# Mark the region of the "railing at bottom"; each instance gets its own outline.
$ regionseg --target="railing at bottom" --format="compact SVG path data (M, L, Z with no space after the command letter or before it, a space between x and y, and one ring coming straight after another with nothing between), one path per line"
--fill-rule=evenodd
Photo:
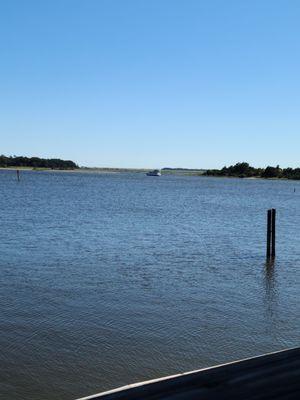
M233 400L238 399L273 400L278 399L295 400L300 398L300 348L295 348L235 362L218 366L167 377L126 386L111 391L105 392L82 398L77 400L90 400L94 399L109 400L183 400L223 400L228 399Z

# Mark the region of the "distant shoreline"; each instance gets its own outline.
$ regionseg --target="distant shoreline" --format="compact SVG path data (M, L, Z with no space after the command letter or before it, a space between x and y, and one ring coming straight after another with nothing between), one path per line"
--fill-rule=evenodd
M100 173L107 174L112 173L110 174L119 173L146 173L152 170L151 169L141 168L114 168L106 167L108 168L102 167L96 168L88 167L82 167L74 169L53 169L47 168L19 167L13 166L15 167L0 167L0 170L21 171L47 172L58 172L81 173ZM194 176L198 176L202 175L205 170L201 170L181 169L170 169L164 170L162 169L161 171L163 175L175 175Z
M278 164L276 167L268 165L267 167L263 168L257 168L250 165L246 162L240 162L228 167L226 166L221 169L215 169L207 170L205 173L206 176L227 177L232 177L241 178L248 179L246 178L269 179L279 179L296 180L300 180L300 168L293 168L289 167L285 168L281 168Z
M145 174L152 169L126 168L119 168L101 167L97 168L87 167L81 167L74 169L56 169L44 168L22 167L0 167L0 171L23 171L42 172L49 173L53 172L64 173L91 173L106 174L129 173L134 173ZM210 170L198 170L184 169L178 168L180 169L161 169L162 175L190 176L196 177L213 178L222 179L220 178L230 179L249 180L288 181L299 181L299 179L295 179L282 177L272 177L252 176L248 177L246 176L220 175L208 174L205 172Z

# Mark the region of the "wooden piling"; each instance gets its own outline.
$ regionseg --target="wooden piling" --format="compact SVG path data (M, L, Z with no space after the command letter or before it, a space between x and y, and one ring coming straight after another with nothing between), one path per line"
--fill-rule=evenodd
M276 209L272 209L272 225L271 242L271 256L274 257L275 257L276 253Z
M271 257L271 240L272 222L272 212L273 211L269 210L267 212L267 246L266 255L268 259Z
M267 212L267 246L266 253L267 259L274 258L276 254L276 209L269 209Z
M20 181L20 171L18 170L16 171L17 175L17 180Z

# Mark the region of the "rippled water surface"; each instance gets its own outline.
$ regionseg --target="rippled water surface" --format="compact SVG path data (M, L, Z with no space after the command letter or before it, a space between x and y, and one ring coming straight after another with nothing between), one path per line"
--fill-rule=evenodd
M14 400L69 400L128 383L203 367L284 348L299 345L300 331L298 298L300 279L300 182L248 180L171 176L147 177L142 174L107 174L48 172L23 172L19 184L13 171L0 171L0 302L0 371L1 377L0 398ZM266 210L272 207L278 208L278 234L277 257L274 265L265 265L265 230Z

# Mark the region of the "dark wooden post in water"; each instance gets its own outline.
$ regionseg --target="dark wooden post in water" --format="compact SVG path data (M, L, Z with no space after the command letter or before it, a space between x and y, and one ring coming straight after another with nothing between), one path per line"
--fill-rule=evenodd
M20 171L19 170L15 171L17 172L17 180L20 181Z
M269 209L267 213L267 248L266 255L268 259L273 258L275 257L276 253L276 209Z
M271 253L272 257L275 257L276 253L276 209L272 209L272 227L271 244L272 242Z
M267 258L270 258L271 256L271 240L272 222L272 212L273 211L269 210L267 212L267 249L266 254Z

